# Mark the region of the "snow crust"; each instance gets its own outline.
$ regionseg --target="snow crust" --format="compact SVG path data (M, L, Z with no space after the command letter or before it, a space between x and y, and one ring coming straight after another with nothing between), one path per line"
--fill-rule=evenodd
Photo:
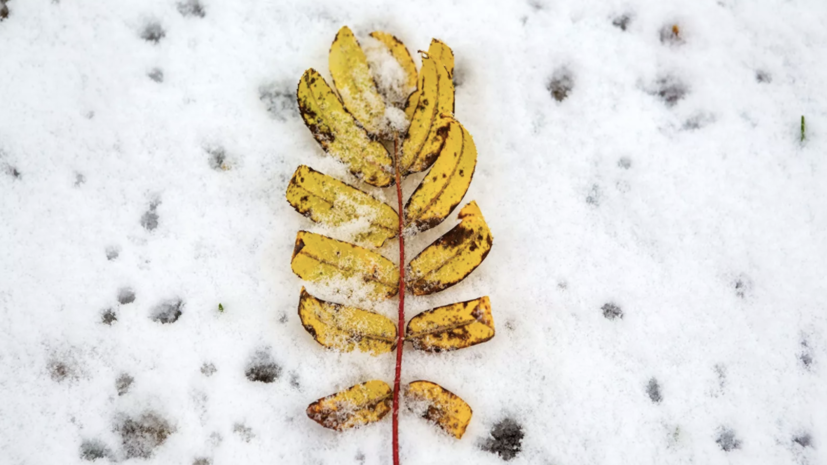
M307 67L326 73L328 48L340 26L349 25L364 44L373 29L394 33L415 53L437 37L452 47L456 57L456 116L474 137L479 155L473 183L461 206L476 199L495 237L491 255L467 280L443 293L408 300L408 317L436 306L490 295L497 334L490 342L445 355L405 351L403 382L430 379L470 403L475 413L464 438L458 442L412 414L401 415L403 463L503 464L491 434L517 423L525 434L513 464L827 464L827 75L827 7L822 0L702 1L356 2L89 1L12 0L0 34L0 463L285 464L390 464L391 420L342 434L325 430L306 417L305 407L316 399L372 378L392 382L394 357L325 352L302 327L296 311L302 282L289 270L297 230L321 231L284 201L285 186L300 163L358 186L342 165L323 154L294 107L296 82ZM409 258L456 224L456 210L445 223L408 241ZM305 284L316 297L353 304L333 288ZM393 190L365 189L396 207ZM395 300L371 308L395 319ZM391 243L381 252L395 262L399 250ZM414 190L422 175L404 181L406 195ZM800 115L806 115L806 141L800 142Z

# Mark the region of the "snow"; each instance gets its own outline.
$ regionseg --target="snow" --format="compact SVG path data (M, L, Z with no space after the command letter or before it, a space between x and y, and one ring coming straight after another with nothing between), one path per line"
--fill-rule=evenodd
M415 90L406 86L406 76L402 67L396 59L394 59L387 47L377 40L368 36L363 39L360 44L365 53L375 80L376 85L382 95L387 96L388 100L393 104L400 107L404 106L407 96Z
M498 334L490 342L453 353L434 355L405 351L403 381L431 379L465 399L475 411L465 437L458 442L410 413L400 417L403 463L503 464L490 435L522 426L521 451L508 463L545 465L650 463L815 464L827 462L827 143L824 135L827 116L827 7L822 0L705 1L355 2L87 1L11 0L0 35L0 464L82 463L199 463L390 464L391 419L343 434L323 429L304 415L309 402L370 378L392 382L394 357L325 352L301 326L296 310L302 282L289 270L297 230L319 231L283 199L287 183L299 163L355 184L345 167L323 154L298 115L294 98L297 80L311 66L327 77L328 46L342 25L349 25L361 41L377 28L394 33L414 52L438 37L455 50L456 116L473 135L480 158L465 202L476 199L495 237L491 255L466 281L444 292L408 300L408 317L428 308L489 295ZM445 223L408 243L410 257L456 224L456 210ZM393 190L368 189L395 207ZM335 292L307 285L319 298L334 298ZM799 142L800 115L807 116L806 141ZM422 176L406 179L404 190L410 194ZM390 244L381 253L395 261L398 250ZM393 301L374 308L393 317ZM680 41L669 35L678 23ZM552 93L568 88L559 102Z

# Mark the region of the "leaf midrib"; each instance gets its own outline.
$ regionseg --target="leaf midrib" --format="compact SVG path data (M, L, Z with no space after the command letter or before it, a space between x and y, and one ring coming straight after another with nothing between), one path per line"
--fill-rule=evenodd
M299 253L299 255L304 255L320 263L325 264L344 271L353 271L353 268L346 268L318 257L313 254L309 253L302 249ZM373 278L373 276L363 273L359 274L367 279L367 280L375 282L383 286L393 289L393 285L386 284L386 283L378 279Z
M420 282L424 280L429 276L437 272L447 265L446 264L464 252L465 249L469 248L474 241L472 239L468 244L464 244L457 248L457 252L445 260L437 267L421 276L421 277L413 281L412 284Z
M334 316L332 323L330 323L335 329L350 335L354 335L369 339L373 339L385 342L392 343L395 341L395 337L384 337L380 335L376 335L361 333L357 330L351 330L341 325ZM318 310L314 312L316 316L322 323L326 322L324 318L322 318L323 312ZM330 311L331 314L338 313L340 309L335 309ZM382 315L376 314L378 316Z
M346 221L351 220L347 215L337 208L334 202L326 199L320 195L316 194L309 190L298 184L295 186L310 195L317 198L322 201L330 205L335 213L341 218ZM396 233L396 228L391 228L375 222L368 219L369 223L374 226Z
M456 323L451 325L445 326L441 326L431 330L416 333L413 335L406 336L405 340L416 339L438 333L449 331L457 328L467 326L476 322L483 323L477 319L472 317L472 320L467 322L461 323Z

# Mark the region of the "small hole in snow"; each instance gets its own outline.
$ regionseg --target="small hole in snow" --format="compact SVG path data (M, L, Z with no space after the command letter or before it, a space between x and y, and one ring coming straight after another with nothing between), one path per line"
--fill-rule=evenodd
M800 345L802 346L802 351L799 356L799 359L803 365L805 369L809 370L813 362L813 358L811 348L810 350L809 344L806 338L802 338Z
M81 173L75 173L75 180L74 184L75 188L80 186L86 182L86 176Z
M654 94L661 98L668 107L674 106L688 94L688 86L678 79L671 76L660 77L656 82Z
M248 380L255 382L272 383L278 379L282 370L280 366L276 364L269 352L261 350L255 353L249 362L245 374Z
M201 373L205 376L210 377L218 371L213 363L204 363L200 369Z
M767 72L762 70L758 70L755 75L756 81L760 83L771 83L772 81L772 76Z
M622 309L617 305L613 303L606 303L601 307L604 317L608 319L613 320L618 318L622 319L624 315Z
M70 369L65 363L52 361L49 366L49 370L51 378L55 381L60 382L66 379L70 374Z
M152 310L151 319L156 322L164 324L170 324L176 322L182 314L183 302L181 299L170 299L159 304Z
M224 148L220 146L210 146L205 149L208 155L208 163L210 167L214 170L219 171L225 171L230 169L227 159L226 152Z
M627 169L631 168L632 164L632 162L630 158L626 157L621 157L618 161L617 165L621 168L626 169Z
M520 453L524 436L523 427L513 419L509 418L505 418L494 425L490 432L490 437L485 440L480 447L484 450L499 455L503 460L508 461L514 458Z
M659 35L661 43L671 45L680 45L684 43L684 40L681 34L681 30L679 25L675 23L671 24L667 24L662 27L659 32Z
M151 202L149 208L142 216L140 222L141 224L146 230L151 231L157 228L159 220L159 215L156 210L160 202L156 200Z
M162 83L164 80L164 74L162 69L158 68L154 68L147 73L147 76L152 80L158 83Z
M598 207L602 198L602 192L599 185L595 184L591 186L586 198L586 203L593 206Z
M99 459L112 458L112 454L103 442L99 440L85 440L81 443L80 450L80 457L82 460L95 461Z
M122 373L116 380L115 385L118 396L122 396L128 392L134 381L133 377L126 373Z
M75 368L68 363L61 360L51 360L48 365L49 374L52 380L59 383L63 382L67 380L77 379L78 375Z
M152 43L157 44L164 38L166 34L164 30L161 25L157 22L152 21L146 24L143 29L141 33L140 37L145 40Z
M719 431L718 435L716 439L716 443L721 447L721 449L727 452L740 448L741 442L735 435L735 433L732 429L721 427Z
M714 115L709 114L705 113L698 113L689 118L684 122L683 127L684 130L696 130L704 127L716 121Z
M105 249L105 252L107 260L111 261L117 259L119 256L119 250L120 249L115 246L110 246Z
M566 68L558 68L553 74L547 85L547 89L556 101L561 102L566 99L573 88L574 83L572 73Z
M649 397L652 402L657 403L661 402L662 398L659 382L655 378L651 378L648 383L646 391Z
M11 165L6 164L4 170L6 174L17 180L18 180L22 178L22 174L17 170L17 168Z
M136 297L135 293L133 289L128 287L124 287L119 290L118 295L118 302L123 305L128 304L134 302Z
M535 11L541 11L545 9L545 7L540 1L536 0L532 0L528 2L529 6Z
M213 375L214 375L217 370L218 372L218 369L211 363L204 363L201 367L201 374L207 377L208 378Z
M239 436L244 442L249 443L255 435L253 432L252 428L249 427L241 423L236 423L233 427L233 432L239 435Z
M177 3L177 9L182 16L187 17L194 17L205 18L205 11L203 5L197 0L188 0Z
M211 465L212 461L208 458L200 457L201 458L197 458L193 461L192 465Z
M112 325L113 322L117 321L117 314L112 308L108 308L102 312L101 317L101 322L107 325Z
M793 442L797 444L802 447L811 447L812 443L812 436L808 433L805 433L798 435L793 438Z
M750 279L746 276L742 276L735 279L734 284L733 283L736 296L742 299L748 297L752 290L753 285Z
M299 114L295 94L295 86L292 84L279 84L274 83L259 87L259 98L265 105L267 111L276 119L282 121L287 121L288 118L297 117Z
M626 31L629 24L631 20L631 16L628 14L624 14L617 17L612 21L612 25L619 28L623 31Z
M142 414L138 417L124 417L115 427L115 431L119 433L126 458L150 458L156 448L165 442L168 436L175 431L169 422L154 412L149 411Z
M722 393L725 388L727 384L727 370L725 366L721 364L716 364L713 368L716 374L717 380L718 381L717 386L719 393Z

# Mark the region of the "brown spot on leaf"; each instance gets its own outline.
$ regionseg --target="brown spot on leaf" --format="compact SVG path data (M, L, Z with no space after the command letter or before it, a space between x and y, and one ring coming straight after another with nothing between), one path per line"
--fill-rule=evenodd
M296 241L292 257L295 258L301 251L304 247L305 245L301 237L300 237L296 239Z

